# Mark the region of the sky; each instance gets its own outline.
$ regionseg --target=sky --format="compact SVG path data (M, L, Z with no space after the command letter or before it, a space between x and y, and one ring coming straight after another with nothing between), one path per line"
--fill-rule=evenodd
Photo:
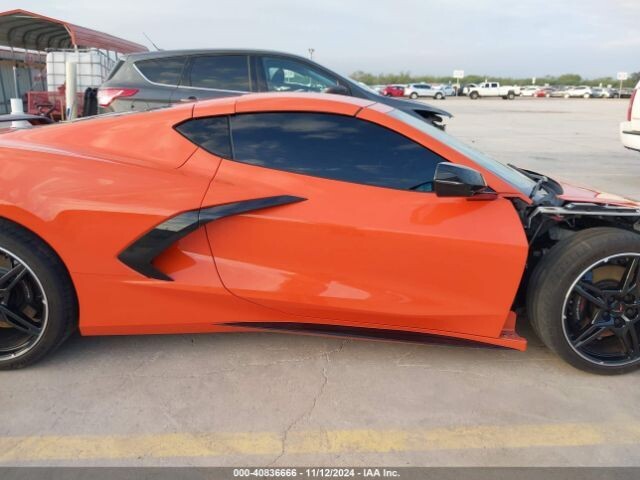
M308 48L315 49L314 60L347 76L357 70L373 73L393 73L408 71L416 75L451 75L454 69L461 69L470 74L525 77L576 73L588 78L615 76L618 71L640 72L640 0L343 0L191 0L112 0L97 2L82 0L0 0L0 11L21 8L108 33L152 47L144 36L143 31L162 49L199 48L249 48L272 49L308 56Z

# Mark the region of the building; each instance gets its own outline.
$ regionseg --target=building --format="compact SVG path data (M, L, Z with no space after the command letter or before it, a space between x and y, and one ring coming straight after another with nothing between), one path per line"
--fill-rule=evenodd
M8 113L10 109L10 98L22 98L26 99L28 92L47 91L46 57L48 52L64 50L80 51L90 49L98 49L110 58L129 53L147 51L147 48L142 45L107 34L59 20L23 10L17 9L0 13L0 113Z

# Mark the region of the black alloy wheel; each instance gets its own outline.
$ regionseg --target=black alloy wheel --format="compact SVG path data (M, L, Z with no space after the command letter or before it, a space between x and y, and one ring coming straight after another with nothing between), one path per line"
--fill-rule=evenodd
M41 282L30 267L20 258L15 254L0 247L0 361L14 359L27 353L39 343L46 328L49 315L47 297Z
M589 267L577 278L566 296L563 309L563 331L575 352L586 360L605 366L624 366L636 363L640 360L640 253L623 253L602 259Z

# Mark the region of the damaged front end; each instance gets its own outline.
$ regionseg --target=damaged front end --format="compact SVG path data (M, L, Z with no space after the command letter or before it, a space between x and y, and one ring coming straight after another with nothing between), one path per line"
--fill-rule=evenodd
M640 204L623 198L600 193L563 184L547 179L548 183L539 195L532 196L532 203L528 204L519 200L514 200L514 204L520 216L530 246L526 269L516 304L522 304L529 278L541 258L559 242L568 238L583 230L596 227L611 227L640 233Z

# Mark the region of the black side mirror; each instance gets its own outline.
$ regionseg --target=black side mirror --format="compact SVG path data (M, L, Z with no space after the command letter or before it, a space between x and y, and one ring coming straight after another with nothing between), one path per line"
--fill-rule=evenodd
M497 197L497 193L488 187L482 174L472 168L465 166L446 162L442 162L437 165L434 178L434 190L437 196L444 197L472 197L475 199L492 199Z
M332 86L327 88L322 92L325 93L343 95L347 95L347 97L350 93L348 89L345 86L341 85L334 85Z

